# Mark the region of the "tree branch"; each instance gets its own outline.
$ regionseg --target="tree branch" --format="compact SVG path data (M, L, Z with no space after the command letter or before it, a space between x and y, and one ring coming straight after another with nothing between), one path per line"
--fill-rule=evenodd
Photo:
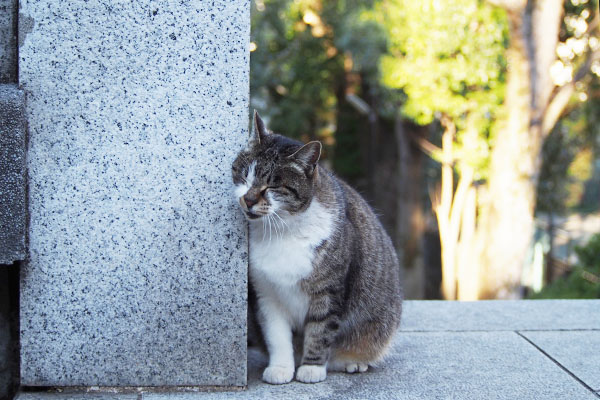
M409 135L412 140L420 147L422 151L432 158L435 153L440 154L442 153L442 149L424 138L416 135L411 132Z
M503 8L509 11L519 11L524 9L527 3L527 0L487 0L488 3L494 6L502 7Z
M563 114L569 101L575 90L576 84L584 78L589 73L594 62L600 59L600 47L594 51L588 46L588 51L585 62L577 71L571 82L568 83L557 89L546 108L542 124L542 136L546 137L550 132ZM598 27L600 19L597 14L587 30L590 32Z

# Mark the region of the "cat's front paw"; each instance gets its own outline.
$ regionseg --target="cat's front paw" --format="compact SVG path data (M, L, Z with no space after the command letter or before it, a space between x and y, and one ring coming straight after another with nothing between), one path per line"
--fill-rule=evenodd
M294 373L294 367L275 366L271 366L264 369L262 380L270 384L282 384L289 383L293 379Z
M298 369L296 373L296 380L305 383L314 383L324 381L326 378L326 367L323 365L301 365Z

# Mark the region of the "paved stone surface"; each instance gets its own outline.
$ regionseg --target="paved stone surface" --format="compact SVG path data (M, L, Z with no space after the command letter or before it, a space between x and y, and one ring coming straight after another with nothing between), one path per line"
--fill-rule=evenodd
M542 330L561 330L600 329L600 306L598 300L546 300L524 301L492 301L473 302L421 301L409 301L405 302L401 327L402 331L491 331Z
M276 386L263 383L259 378L267 360L252 349L250 353L248 390L240 392L143 393L143 400L205 400L236 399L260 400L267 399L330 399L334 400L357 399L572 399L596 399L595 395L586 389L528 342L513 332L436 332L426 333L404 332L398 336L390 356L379 366L366 373L353 375L340 373L330 374L325 382L310 385L295 382L285 385ZM29 394L20 396L18 400L70 400L74 397L33 397ZM80 395L87 400L89 395Z
M24 114L25 108L25 97L24 92L18 89L14 84L0 84L0 235L0 264L11 264L17 260L24 260L26 253L26 191L25 172L26 126Z
M267 358L252 348L249 352L249 371L248 390L240 392L171 392L153 393L143 389L141 399L150 400L291 399L513 399L598 399L598 395L579 381L587 379L593 385L598 379L590 375L599 370L596 357L581 351L581 343L588 345L592 352L598 348L597 339L600 335L600 330L576 331L562 330L561 313L553 315L557 332L534 331L518 332L502 329L498 331L486 331L487 323L498 324L494 320L475 312L478 306L489 312L491 306L482 301L476 304L454 303L445 318L452 320L452 313L466 315L463 321L469 325L479 325L481 331L400 331L396 338L390 354L380 365L364 374L355 375L331 373L325 382L311 385L295 382L280 386L268 385L259 380ZM535 313L545 306L542 301L524 301L522 305L499 300L497 306L507 305L509 312L522 311L521 320L536 320ZM429 317L416 312L432 312L440 307L438 302L407 302L409 323L411 319L425 321ZM560 302L556 310L560 312L600 307L600 300ZM54 400L54 398L21 396L18 400ZM585 359L583 364L568 364L575 359ZM564 343L563 349L553 352L559 343ZM544 353L560 361L562 367ZM461 312L462 306L468 306L468 312ZM81 395L84 400L90 395Z
M16 82L17 77L16 42L16 19L18 7L18 0L0 0L0 83L11 83Z
M230 164L248 139L249 4L247 0L120 2L25 0L20 2L19 35L19 80L27 94L27 118L29 127L30 227L30 261L23 269L21 287L21 377L23 385L77 385L140 386L171 385L246 385L246 323L247 245L245 222L231 194Z
M600 330L594 331L562 331L540 332L526 332L522 333L551 357L576 376L595 391L600 391Z
M266 361L254 355L251 359L248 391L237 393L210 393L144 394L143 398L147 400L172 400L221 399L338 399L554 399L594 399L595 395L587 390L529 343L513 332L451 332L415 333L403 332L398 336L391 355L377 368L364 374L356 375L338 373L330 374L325 382L311 385L296 382L286 385L274 386L263 383L259 378Z

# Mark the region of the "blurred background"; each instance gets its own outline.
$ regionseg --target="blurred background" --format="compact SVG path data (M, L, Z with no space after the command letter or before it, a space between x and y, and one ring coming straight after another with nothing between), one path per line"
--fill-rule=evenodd
M318 139L325 145L323 162L359 190L374 208L394 242L403 267L406 297L415 299L600 298L600 46L598 0L379 0L252 0L251 107L259 111L273 131L306 141Z

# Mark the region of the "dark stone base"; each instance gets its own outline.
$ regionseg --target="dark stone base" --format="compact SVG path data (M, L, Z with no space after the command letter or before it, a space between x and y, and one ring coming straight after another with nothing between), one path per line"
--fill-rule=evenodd
M0 400L5 400L12 399L18 388L19 382L19 334L18 319L19 311L18 307L19 301L19 262L12 265L0 265Z

